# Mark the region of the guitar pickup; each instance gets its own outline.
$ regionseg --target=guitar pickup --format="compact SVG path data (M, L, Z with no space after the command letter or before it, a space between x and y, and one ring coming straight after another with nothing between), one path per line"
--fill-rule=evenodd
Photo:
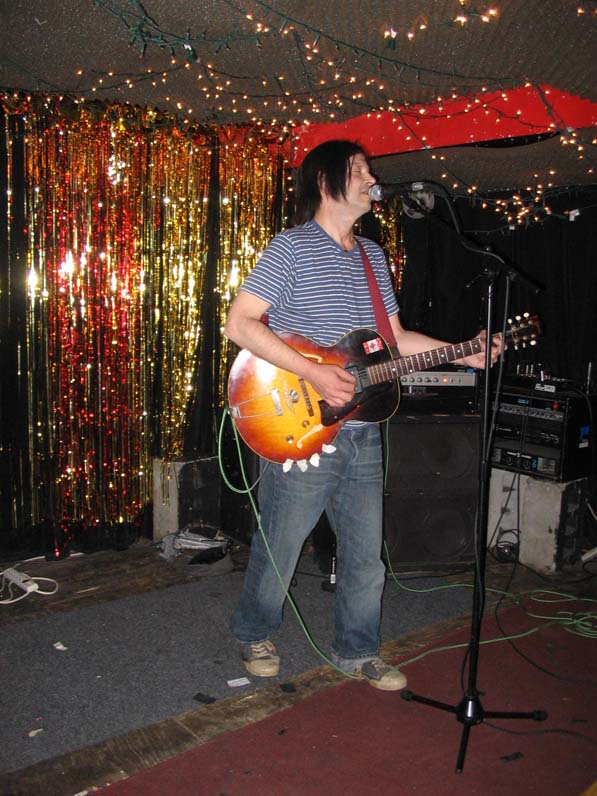
M349 365L343 368L355 378L355 394L361 393L364 389L360 373L358 367L355 365Z

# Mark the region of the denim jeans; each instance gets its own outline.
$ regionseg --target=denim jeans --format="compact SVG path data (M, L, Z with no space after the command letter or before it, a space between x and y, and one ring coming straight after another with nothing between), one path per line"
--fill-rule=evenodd
M280 464L264 463L259 488L260 520L274 560L286 587L290 583L305 541L324 510L336 535L337 575L335 598L335 637L332 648L337 657L350 659L365 658L378 655L381 599L385 581L385 567L381 559L383 524L382 518L383 472L380 428L376 423L352 427L343 427L333 442L337 449L333 454L322 454L318 468L311 466L303 473L295 465L285 474ZM253 536L250 557L239 605L232 616L230 624L233 635L244 644L264 640L277 630L282 622L285 594L269 558L259 528Z

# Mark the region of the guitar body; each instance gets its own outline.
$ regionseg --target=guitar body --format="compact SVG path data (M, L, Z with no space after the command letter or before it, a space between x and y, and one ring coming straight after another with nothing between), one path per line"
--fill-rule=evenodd
M341 407L330 407L308 382L294 374L274 366L243 349L234 361L228 380L228 399L231 415L238 430L247 445L261 456L274 462L283 463L288 460L309 460L314 453L321 453L323 445L331 444L343 424L349 420L379 422L393 415L399 404L399 380L395 379L372 384L367 372L378 365L387 368L392 361L391 351L378 332L368 329L358 329L350 332L331 346L322 346L301 335L281 332L280 337L295 350L319 363L337 365L353 373L357 380L357 391L352 402Z

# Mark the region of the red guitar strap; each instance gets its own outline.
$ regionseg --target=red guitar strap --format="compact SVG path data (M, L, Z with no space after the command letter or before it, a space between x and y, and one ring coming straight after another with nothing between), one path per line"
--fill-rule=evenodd
M358 239L357 244L360 250L370 291L376 322L376 327L387 343L392 347L397 349L396 341L382 297L381 293L370 262L363 245Z

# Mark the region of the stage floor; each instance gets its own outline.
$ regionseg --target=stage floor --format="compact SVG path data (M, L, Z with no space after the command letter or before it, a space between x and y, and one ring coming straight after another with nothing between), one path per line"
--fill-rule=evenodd
M273 681L252 681L238 688L228 684L246 673L239 662L236 646L230 639L225 622L241 586L248 548L236 545L230 558L196 571L186 553L167 563L149 541L143 539L125 551L104 551L54 562L36 561L18 567L32 575L57 579L61 587L53 596L32 595L0 612L5 639L3 689L11 693L9 711L18 715L3 725L4 758L0 786L3 794L71 795L127 777L224 734L244 727L342 683L346 679L320 660L306 640L294 616L287 612L279 646L283 656L282 674ZM383 653L388 659L407 658L455 630L466 630L470 623L472 569L397 573L398 586L390 577L384 598ZM577 595L595 595L595 579L576 566L548 576L489 560L486 581L489 612L502 590L514 595L540 588ZM308 548L302 557L293 591L305 621L323 647L330 636L332 595L322 587L327 579Z

